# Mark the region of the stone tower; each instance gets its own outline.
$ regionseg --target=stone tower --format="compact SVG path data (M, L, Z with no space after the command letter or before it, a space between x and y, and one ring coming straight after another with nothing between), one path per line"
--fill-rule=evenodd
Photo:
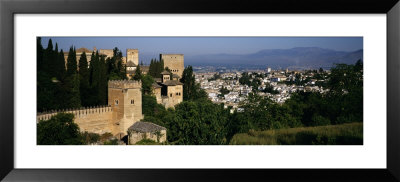
M141 86L141 82L137 81L119 80L114 81L108 81L108 103L113 109L113 114L112 118L113 122L116 126L116 130L120 133L127 134L128 128L134 124L135 122L139 121L143 118L142 109L142 99Z
M171 71L172 73L177 75L181 78L182 78L182 74L184 69L184 55L182 54L160 54L160 60L164 60L164 68L168 67Z
M161 71L162 79L162 83L164 83L169 80L170 80L170 73L167 71L163 71L162 73Z
M127 49L127 56L126 63L129 63L130 61L134 63L137 66L139 63L139 58L138 49Z

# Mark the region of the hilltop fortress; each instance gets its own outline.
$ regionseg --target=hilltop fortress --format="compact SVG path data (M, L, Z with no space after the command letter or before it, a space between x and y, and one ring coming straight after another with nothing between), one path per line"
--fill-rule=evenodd
M74 121L79 127L82 132L86 131L94 133L102 134L107 132L111 133L115 136L121 137L126 135L129 127L130 127L136 122L140 121L144 117L142 113L142 106L141 83L140 81L117 80L117 81L108 81L108 106L101 106L85 108L63 110L61 111L56 111L48 113L41 113L37 115L37 121L43 120L47 120L58 113L62 112L74 114Z
M47 120L58 113L62 112L74 114L74 121L79 127L82 132L89 132L101 134L108 132L121 139L123 137L128 135L130 143L134 143L143 138L158 140L161 142L166 141L166 129L151 123L143 122L139 121L145 117L142 113L142 93L141 89L142 85L140 81L126 80L114 80L108 82L108 106L97 106L85 108L60 110L37 114L37 123L41 120ZM184 64L183 54L160 54L160 59L164 59L164 68L169 68L172 73L172 78L170 73L166 71L161 72L161 78L155 79L156 81L153 85L153 95L156 97L157 103L164 105L166 108L173 107L183 101L183 85L179 80L182 76ZM127 49L126 57L123 58L123 63L127 69L127 73L131 74L137 68L139 61L139 54L138 49ZM95 47L93 51L84 48L76 49L77 62L84 51L90 65L91 52L97 51ZM113 56L113 49L100 49L99 54L109 57ZM159 130L165 135L157 138L151 131ZM65 55L65 61L67 61L68 51Z

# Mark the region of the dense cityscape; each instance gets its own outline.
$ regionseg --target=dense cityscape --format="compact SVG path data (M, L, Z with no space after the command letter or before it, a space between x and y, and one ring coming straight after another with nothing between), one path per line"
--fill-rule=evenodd
M329 71L320 70L324 76L319 79L315 79L319 72L307 71L271 70L271 68L266 68L268 69L249 72L219 72L199 73L195 73L196 77L196 82L200 83L202 89L206 90L209 98L215 103L223 103L227 109L227 107L232 106L231 113L236 109L240 111L241 108L238 108L240 102L244 101L248 94L254 92L261 96L265 96L270 98L275 102L282 104L285 100L289 99L291 94L299 91L323 93L327 91L321 86L325 81L325 77L329 75ZM246 74L250 76L248 82L251 84L246 84L246 81L241 77Z

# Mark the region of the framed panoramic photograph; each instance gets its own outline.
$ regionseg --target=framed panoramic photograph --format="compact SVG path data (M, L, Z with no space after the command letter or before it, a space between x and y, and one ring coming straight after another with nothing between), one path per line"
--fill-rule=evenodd
M382 3L372 1L332 2L329 6L315 1L300 3L280 1L252 2L209 2L111 1L105 0L94 3L88 2L51 1L1 2L1 104L1 179L8 181L153 181L158 180L185 181L256 180L267 178L276 181L400 181L398 92L399 88L399 27L400 7L396 0Z

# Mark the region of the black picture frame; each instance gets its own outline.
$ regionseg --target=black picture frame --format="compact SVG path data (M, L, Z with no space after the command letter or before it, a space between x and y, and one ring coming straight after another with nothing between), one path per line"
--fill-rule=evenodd
M287 0L268 0L264 1L256 0L221 0L217 1L205 0L186 1L182 0L101 0L97 1L87 0L20 0L16 1L6 0L0 0L0 101L0 179L7 181L162 181L225 181L229 180L240 181L260 180L279 181L400 181L400 122L399 101L400 55L400 3L396 0L379 1L375 0L305 0L301 1ZM247 14L252 13L313 13L317 15L321 13L379 13L387 15L387 169L381 169L98 169L14 169L14 45L14 14L30 14L32 13L65 13L69 14L106 13L233 13Z

